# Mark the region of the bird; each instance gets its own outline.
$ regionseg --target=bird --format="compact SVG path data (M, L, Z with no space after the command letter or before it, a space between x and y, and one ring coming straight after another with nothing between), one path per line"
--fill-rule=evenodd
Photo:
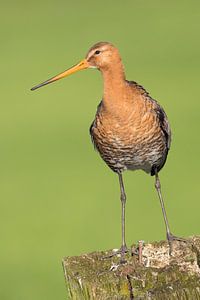
M90 68L96 68L101 72L103 80L103 96L101 101L97 108L97 112L90 128L91 139L95 148L109 168L118 175L120 191L121 209L121 236L122 242L118 252L121 256L121 263L125 262L125 255L128 251L125 234L125 218L126 196L125 188L123 178L123 172L127 170L142 170L155 177L155 186L161 206L166 231L166 235L169 246L169 253L171 256L172 250L172 244L174 240L181 241L185 240L172 234L170 228L167 216L162 193L160 180L158 174L165 164L170 149L171 141L171 128L166 113L160 104L154 99L150 95L143 86L134 81L130 81L126 79L123 63L118 48L109 42L98 42L89 49L84 59L77 64L63 72L31 88L31 90L35 90L39 88L54 82L78 71Z

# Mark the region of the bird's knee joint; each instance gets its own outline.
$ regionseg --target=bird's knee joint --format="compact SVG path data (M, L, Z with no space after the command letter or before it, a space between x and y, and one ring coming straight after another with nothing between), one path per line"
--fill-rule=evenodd
M120 196L121 202L125 203L126 201L126 195L125 194L121 194L121 198Z
M159 180L156 180L155 183L155 188L157 189L161 189L161 185Z

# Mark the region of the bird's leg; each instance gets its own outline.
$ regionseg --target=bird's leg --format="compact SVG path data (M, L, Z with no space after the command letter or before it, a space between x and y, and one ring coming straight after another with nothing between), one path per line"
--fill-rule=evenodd
M120 171L118 174L119 178L120 190L120 196L122 208L121 222L122 228L122 244L120 249L121 257L121 261L122 263L126 260L124 258L125 254L128 250L126 245L125 236L125 212L126 196L123 181L122 173Z
M118 250L111 254L107 256L103 257L103 259L107 259L117 255L121 255L120 264L122 264L126 263L125 256L126 253L129 252L129 251L126 245L125 238L125 212L126 196L123 181L122 173L120 172L118 172L120 188L120 196L122 208L121 218L122 234L122 244L119 250ZM134 254L136 253L131 253Z
M169 253L171 256L172 252L172 244L173 240L175 240L184 242L186 241L182 238L177 237L173 235L170 231L169 223L167 217L166 212L162 195L161 190L161 186L157 170L155 170L155 187L157 191L159 198L161 206L164 219L166 230L167 239L169 244Z

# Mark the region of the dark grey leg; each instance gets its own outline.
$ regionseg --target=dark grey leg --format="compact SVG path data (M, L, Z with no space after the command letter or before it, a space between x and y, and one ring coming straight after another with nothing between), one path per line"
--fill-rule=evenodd
M123 181L122 173L120 171L118 174L119 178L120 190L120 196L122 207L121 223L122 225L122 245L120 249L121 255L121 262L124 262L124 256L127 251L127 248L125 238L125 212L126 196Z
M125 236L125 212L126 196L123 181L122 173L120 172L118 172L119 181L120 187L120 196L122 208L121 213L121 220L122 238L122 244L119 250L105 257L104 258L104 259L108 259L112 257L120 254L121 255L120 264L122 264L126 263L125 254L129 251L126 245ZM138 255L138 253L131 252L132 256L134 254Z
M159 198L161 206L164 219L166 230L167 238L169 234L170 236L170 230L168 221L165 208L163 199L161 191L161 186L157 171L155 173L155 187L157 191Z
M166 212L162 195L161 190L161 186L159 178L157 171L156 169L155 171L155 187L157 191L159 198L161 206L164 219L166 230L167 239L169 244L169 253L171 256L172 252L172 241L175 240L181 241L185 242L185 240L181 238L177 237L172 234L171 235L169 224L167 217Z

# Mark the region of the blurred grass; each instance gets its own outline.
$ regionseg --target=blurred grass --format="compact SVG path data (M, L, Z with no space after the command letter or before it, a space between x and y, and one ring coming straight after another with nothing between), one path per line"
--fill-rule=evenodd
M169 220L175 234L185 236L199 233L199 153L200 149L199 134L199 89L200 49L199 30L200 4L196 1L128 1L124 2L108 1L57 1L8 1L1 4L0 18L1 46L1 100L0 123L1 149L1 171L0 190L1 196L0 229L1 241L0 270L0 298L5 300L46 299L66 299L66 294L61 264L61 257L75 254L120 246L120 207L118 182L115 174L110 171L93 150L88 131L102 94L102 82L99 72L92 70L85 71L32 93L29 89L34 85L62 71L82 59L91 45L98 41L110 41L118 46L122 55L128 78L137 81L148 89L153 97L158 99L167 112L173 131L173 142L167 164L161 173L161 178ZM125 173L125 183L128 197L127 206L127 239L129 244L139 239L152 240L165 238L164 226L158 200L153 185L153 178L141 172Z

